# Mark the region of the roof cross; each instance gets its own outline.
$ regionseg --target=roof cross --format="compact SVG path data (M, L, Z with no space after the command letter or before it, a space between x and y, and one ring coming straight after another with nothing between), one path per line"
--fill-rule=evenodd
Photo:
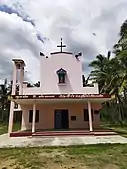
M63 52L63 48L67 46L65 45L63 45L62 38L61 39L61 45L56 46L59 47L60 47L61 51L60 50L61 54Z

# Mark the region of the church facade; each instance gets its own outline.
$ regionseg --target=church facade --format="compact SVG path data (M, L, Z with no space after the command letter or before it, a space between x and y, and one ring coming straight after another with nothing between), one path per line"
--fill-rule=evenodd
M81 53L75 55L69 52L63 52L62 49L63 45L61 40L61 51L52 53L48 57L41 53L40 60L40 70L37 71L40 75L40 85L37 87L28 87L27 82L24 82L24 72L25 62L20 59L14 59L13 62L14 62L13 77L12 94L10 98L11 102L10 109L9 125L8 130L9 134L13 132L14 113L22 113L21 126L21 131L31 131L32 134L38 131L60 130L72 130L76 129L80 130L84 129L92 132L100 127L100 116L99 112L102 103L111 99L111 95L105 95L99 94L98 84L94 84L91 86L83 86L83 82L82 77L83 74L82 69L82 57ZM17 82L19 86L19 92L16 91ZM17 79L17 73L19 73L19 79Z

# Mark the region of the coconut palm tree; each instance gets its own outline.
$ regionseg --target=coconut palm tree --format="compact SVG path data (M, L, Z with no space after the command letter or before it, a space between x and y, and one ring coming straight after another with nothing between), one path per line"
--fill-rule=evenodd
M96 56L96 60L93 61L88 65L93 68L93 69L90 74L90 80L92 80L100 85L99 86L100 93L106 93L106 89L105 87L109 84L107 84L110 74L109 75L110 63L109 65L110 61L111 52L109 51L106 58L104 55L100 54Z
M126 77L124 72L125 70L123 65L121 61L118 57L115 57L110 59L111 55L111 52L108 52L107 56L99 55L95 58L97 59L92 62L91 62L89 66L93 68L93 72L92 70L90 74L91 79L98 83L99 85L100 93L108 93L115 96L110 105L114 107L114 111L115 110L118 112L114 112L114 117L115 117L117 113L118 122L122 122L125 116L125 113L123 103L123 90L125 94L125 87L126 87L125 83Z
M121 78L121 86L119 90L119 92L124 94L124 98L126 99L126 94L125 94L127 91L127 20L125 20L125 21L122 25L120 31L120 38L117 44L114 45L114 53L116 54L116 58L117 58L121 66L121 68L119 70L119 74Z
M1 84L0 87L0 122L4 123L2 122L4 122L4 118L6 117L6 121L7 120L9 112L10 102L8 99L9 94L10 96L11 90L11 84L7 84L7 80L6 78L4 84Z

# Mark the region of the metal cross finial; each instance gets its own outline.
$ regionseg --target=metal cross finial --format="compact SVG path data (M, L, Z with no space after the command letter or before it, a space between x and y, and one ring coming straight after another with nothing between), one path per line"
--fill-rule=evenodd
M60 47L61 51L62 54L63 51L62 50L65 46L66 48L66 45L63 45L62 38L61 39L61 45L56 46L59 47Z

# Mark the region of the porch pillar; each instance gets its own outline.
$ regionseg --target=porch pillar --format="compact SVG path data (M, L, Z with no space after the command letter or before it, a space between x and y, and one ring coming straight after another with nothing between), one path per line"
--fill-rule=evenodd
M92 102L88 101L88 108L89 120L89 125L90 131L93 131L92 116L91 109L91 103Z
M22 65L20 72L20 82L19 91L19 95L23 95L23 83L24 71L24 67Z
M17 68L15 62L14 64L13 73L12 86L12 93L10 94L15 95L16 91L16 87L17 77Z
M32 133L36 132L35 131L35 124L36 112L36 104L34 102L33 107L33 113L32 126Z
M13 129L13 125L14 111L14 102L11 101L10 108L9 120L8 131L9 135L12 131Z
M9 118L8 131L9 135L12 131L13 129L13 124L14 110L14 103L15 102L11 101L10 106ZM17 68L15 63L14 62L13 73L12 86L12 91L11 95L15 95L16 91L16 87L17 73Z

